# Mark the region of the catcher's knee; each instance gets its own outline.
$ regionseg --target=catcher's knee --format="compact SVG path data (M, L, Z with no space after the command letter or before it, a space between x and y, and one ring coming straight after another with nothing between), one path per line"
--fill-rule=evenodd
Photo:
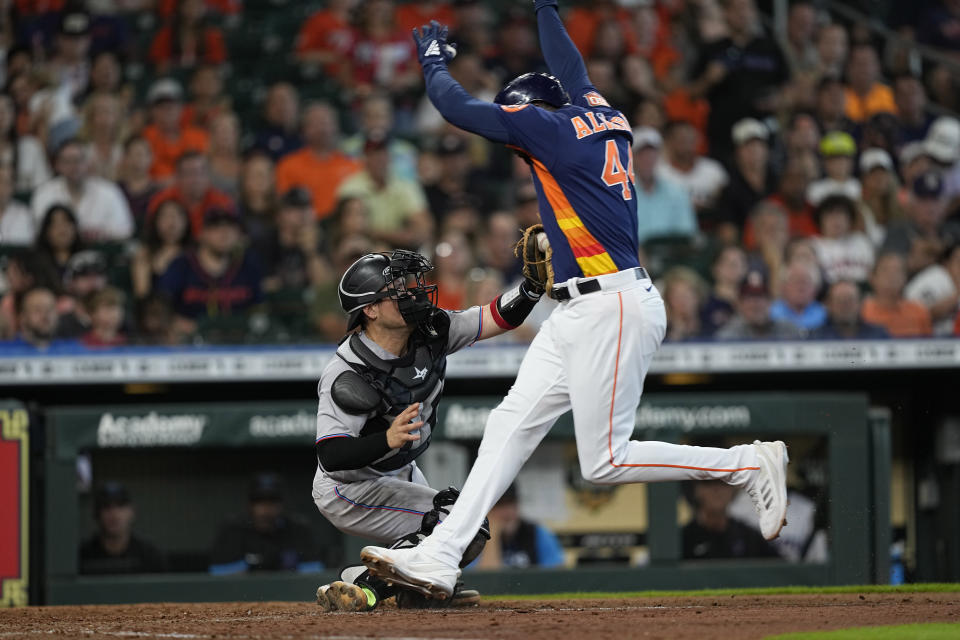
M453 487L449 487L435 494L433 502L434 508L424 513L421 522L420 529L399 539L392 544L390 548L407 548L419 545L422 540L433 532L434 528L448 515L452 506L459 496L459 491ZM479 530L465 550L460 565L461 569L475 560L479 555L490 536L489 521L485 518Z

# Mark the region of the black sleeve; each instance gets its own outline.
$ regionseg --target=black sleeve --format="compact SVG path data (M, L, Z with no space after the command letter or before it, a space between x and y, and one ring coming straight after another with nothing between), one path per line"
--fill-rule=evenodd
M367 466L390 451L386 437L386 430L360 437L338 437L324 439L317 443L316 450L318 461L325 471L338 471L359 469Z

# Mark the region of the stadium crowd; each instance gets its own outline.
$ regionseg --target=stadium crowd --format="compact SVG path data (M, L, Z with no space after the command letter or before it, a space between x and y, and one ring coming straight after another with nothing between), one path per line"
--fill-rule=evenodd
M334 292L341 272L364 252L416 248L435 262L440 306L455 309L486 302L520 274L512 249L521 229L537 221L536 193L522 158L447 125L425 97L410 30L434 17L449 25L460 50L450 71L473 95L488 100L515 74L546 69L536 46L536 25L529 6L504 1L282 0L8 0L0 3L0 251L4 260L0 308L0 350L78 350L133 344L336 342L346 326ZM600 0L563 3L564 19L597 88L633 125L639 231L644 263L657 279L668 308L668 340L833 339L960 335L960 86L960 2L955 0L890 1L882 17L902 39L880 39L860 22L849 24L813 0L791 2L783 34L775 34L754 0ZM911 42L940 51L921 59ZM532 326L508 339L529 339L536 327Z

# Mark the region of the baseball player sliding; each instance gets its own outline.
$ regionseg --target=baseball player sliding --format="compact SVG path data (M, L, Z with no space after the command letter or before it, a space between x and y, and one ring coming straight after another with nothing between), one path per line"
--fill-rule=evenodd
M508 83L490 104L471 97L448 73L446 64L452 52L446 42L447 29L435 22L414 33L430 99L445 119L459 127L517 149L529 163L538 194L541 221L550 246L554 281L546 283L552 296L561 302L532 341L511 391L488 418L478 456L459 497L448 516L415 548L395 549L367 546L360 557L372 574L440 599L451 596L460 574L459 561L484 518L559 416L572 409L581 475L590 482L606 484L717 479L745 489L754 501L764 538L775 539L785 523L787 451L783 442L760 442L723 449L630 440L645 375L664 336L666 321L663 300L638 262L637 211L631 157L632 130L622 113L612 108L591 84L581 57L565 31L554 0L534 0L543 55L553 75L525 74Z
M429 446L444 381L447 355L480 340L498 335L523 323L545 289L536 281L525 281L485 306L451 312L435 307L436 285L427 285L423 276L433 267L424 257L414 252L398 250L388 254L366 254L347 269L339 285L340 304L349 315L347 334L319 380L316 451L318 462L312 494L319 511L341 531L402 547L415 546L446 514L457 497L456 489L435 490L429 487L415 461ZM318 589L317 601L325 610L368 611L393 594L402 608L432 605L420 593L396 590L368 573L361 564L343 569L339 580ZM478 556L490 534L481 517L455 564L467 564ZM480 596L476 591L450 588L454 605L476 604Z

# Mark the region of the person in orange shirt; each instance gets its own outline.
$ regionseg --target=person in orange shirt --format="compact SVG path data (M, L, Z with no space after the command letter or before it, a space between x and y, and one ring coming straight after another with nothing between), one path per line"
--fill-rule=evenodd
M903 298L903 292L906 282L906 264L904 259L899 253L887 252L878 256L870 279L870 283L874 293L864 301L862 311L863 321L884 327L892 337L920 337L932 335L932 323L930 314L927 308L920 304Z
M149 226L149 221L165 201L174 200L182 204L188 212L194 238L202 230L204 214L209 210L214 209L229 211L237 210L234 201L226 194L213 188L211 184L209 163L207 157L200 152L189 151L180 156L177 162L175 180L172 185L156 193L149 203L147 213L147 221L143 226Z
M357 3L356 0L329 0L324 8L313 13L302 26L298 34L294 51L299 62L323 65L325 73L336 79L347 67L342 63L349 54L356 39L355 31L351 23L351 14Z
M183 95L179 83L171 79L160 79L148 91L148 101L150 108L151 124L145 127L142 132L143 137L149 142L153 152L153 164L151 168L151 175L155 180L168 181L172 177L179 157L188 151L206 152L209 145L208 134L204 131L194 127L182 125Z
M845 114L852 122L863 123L874 114L884 112L897 115L897 108L892 90L886 85L879 82L880 66L877 53L870 44L862 44L856 46L851 50L847 68L848 85L845 89Z
M427 0L418 2L410 2L398 5L396 9L395 20L399 29L405 32L409 32L416 28L435 20L448 26L451 30L455 31L457 26L456 21L456 16L448 1Z
M308 105L303 113L302 132L305 145L303 149L289 154L280 161L276 170L277 193L284 193L296 186L306 188L311 194L317 218L324 218L332 212L336 203L336 193L343 180L362 169L362 164L338 150L339 125L336 111L329 104L317 102Z
M226 62L228 56L223 33L217 28L205 22L207 7L205 0L179 0L176 10L166 26L158 31L150 47L148 58L158 71L165 72L173 68L190 68L199 63L218 65Z

